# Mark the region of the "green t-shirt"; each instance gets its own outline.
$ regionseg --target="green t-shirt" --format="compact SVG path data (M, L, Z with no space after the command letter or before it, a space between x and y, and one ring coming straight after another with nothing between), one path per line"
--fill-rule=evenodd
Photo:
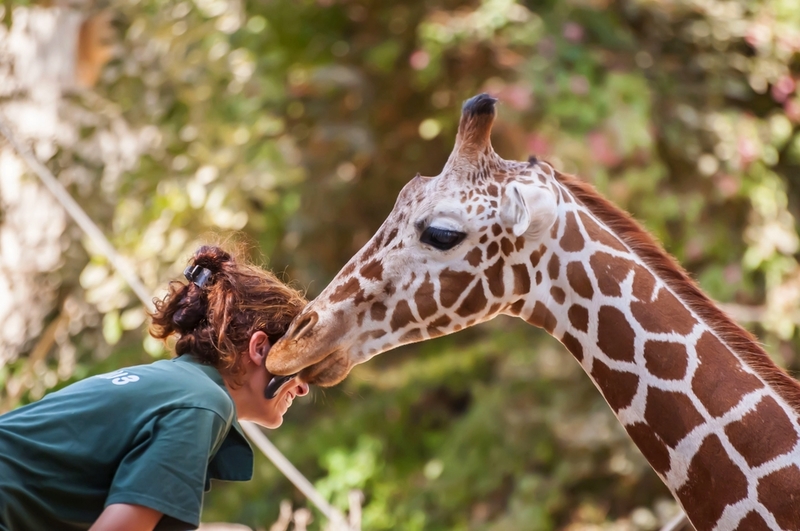
M236 420L235 406L218 371L211 366L200 364L189 354L172 360L132 367L112 373L88 378L49 395L39 401L0 416L0 531L83 530L89 528L107 505L118 503L143 505L165 513L156 529L195 529L199 524L203 494L210 486L210 479L241 481L252 478L253 453Z

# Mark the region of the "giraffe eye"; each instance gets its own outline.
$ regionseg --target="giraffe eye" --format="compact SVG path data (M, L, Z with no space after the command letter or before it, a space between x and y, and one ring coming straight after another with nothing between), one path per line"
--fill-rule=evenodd
M454 247L464 239L466 234L462 232L452 230L442 229L431 226L428 226L422 233L420 239L422 243L428 244L440 250L448 250Z

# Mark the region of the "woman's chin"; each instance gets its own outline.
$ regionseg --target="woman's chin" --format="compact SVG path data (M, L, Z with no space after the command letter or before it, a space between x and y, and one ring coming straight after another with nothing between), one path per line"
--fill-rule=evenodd
M262 419L255 422L264 428L271 429L275 429L281 426L283 422L283 415L276 419L272 418L268 419Z

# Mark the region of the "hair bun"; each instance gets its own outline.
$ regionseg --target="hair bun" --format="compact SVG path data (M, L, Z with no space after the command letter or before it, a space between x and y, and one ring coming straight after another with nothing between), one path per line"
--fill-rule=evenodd
M215 246L202 246L195 252L192 264L207 268L212 274L221 271L225 263L232 262L233 258L230 254L219 247Z
M206 317L208 304L204 297L201 296L198 290L187 290L187 294L179 303L180 306L171 318L177 331L183 335L188 333L195 329ZM194 293L189 292L194 291Z

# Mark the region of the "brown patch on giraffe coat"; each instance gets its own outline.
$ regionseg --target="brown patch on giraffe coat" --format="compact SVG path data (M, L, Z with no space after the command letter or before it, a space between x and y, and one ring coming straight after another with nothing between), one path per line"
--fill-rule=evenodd
M598 334L597 345L609 358L621 361L633 361L635 353L635 333L622 312L616 308L611 306L602 306L598 312Z
M651 428L666 444L673 448L690 432L696 427L704 422L704 419L694 406L689 396L680 392L666 391L653 387L648 387L644 417Z
M430 323L427 328L427 332L430 338L441 336L445 333L440 329L447 326L452 322L450 317L446 315L442 315Z
M438 306L434 298L434 286L430 279L430 274L426 273L424 281L420 285L414 295L415 304L420 318L424 320L436 313Z
M688 355L685 345L668 341L648 340L644 346L644 356L647 370L656 377L666 380L678 380L684 378L688 364Z
M550 290L550 294L554 301L560 305L564 303L566 295L563 289L554 285Z
M560 240L560 244L563 249L568 252L576 252L582 250L585 244L584 238L581 233L574 213L569 211L566 215L566 221L564 234Z
M444 327L449 325L452 321L450 317L446 315L442 315L430 323L430 326L439 328Z
M799 439L790 419L774 398L766 395L754 410L750 411L740 419L725 426L725 432L730 442L744 458L750 467L755 467L791 450Z
M492 241L487 247L487 261L490 260L498 253L499 249L499 245L496 241Z
M502 228L499 224L495 223L496 224L493 224L491 228L492 232L495 237L500 235L502 232Z
M354 260L349 261L337 276L339 276L343 278L350 276L355 269L356 265L356 261Z
M525 246L526 240L524 236L520 236L518 237L517 237L514 243L514 247L516 251L519 251Z
M356 321L357 322L357 326L360 327L363 325L363 321L366 313L366 311L362 311L358 313Z
M678 496L692 523L698 531L710 531L715 527L726 506L737 502L747 496L747 479L743 473L728 456L717 435L712 434L705 438L699 449L692 459L688 471L688 478L677 492Z
M475 247L470 251L466 254L465 259L472 267L476 267L481 263L482 259L482 249L479 247Z
M795 530L800 529L800 467L795 463L760 478L758 485L758 499L773 515L781 528Z
M358 291L353 299L353 304L357 306L364 302L368 302L368 298L365 295L365 291L363 288L358 290ZM374 297L370 296L369 299L370 300Z
M500 242L502 254L506 256L511 255L514 250L514 246L510 239L503 237Z
M588 332L589 315L587 307L577 304L573 304L568 311L568 317L570 322L575 329L585 332Z
M567 278L571 287L575 293L584 298L588 299L592 299L594 294L594 290L592 286L591 281L582 263L578 261L568 262L566 269Z
M688 309L668 290L662 288L655 301L639 302L632 302L630 306L632 314L645 330L656 333L664 333L675 332L682 335L686 335L690 333L697 322Z
M494 184L490 184L487 188L487 194L494 197L497 197L499 192L498 187Z
M370 311L370 316L372 320L377 321L383 321L386 315L387 308L382 302L376 302L371 305Z
M403 299L398 301L390 321L390 325L393 332L404 327L408 324L416 321L409 305L407 301Z
M487 243L485 242L488 241L488 235L486 234L484 234L480 237L479 242L481 244ZM482 229L480 230L484 231L487 229L485 227Z
M439 275L440 295L440 301L443 307L447 308L451 307L474 279L474 275L468 272L462 271L455 271L447 268Z
M523 298L515 302L508 307L508 313L512 315L519 316L526 302Z
M633 296L640 301L647 302L651 300L652 295L655 284L655 279L652 274L643 267L638 264L634 264L634 279L632 289Z
M353 277L348 280L348 281L337 288L330 297L330 302L337 303L350 298L354 295L361 289L360 284L357 278Z
M616 257L601 251L593 254L590 258L590 264L595 274L600 292L607 296L618 297L622 296L620 283L628 276L632 267L632 261L622 258Z
M599 359L595 358L592 365L591 375L597 384L606 400L615 412L630 405L636 393L639 380L638 376L632 373L619 371L612 369L606 365Z
M739 523L737 527L734 531L770 531L770 527L768 525L760 515L760 514L755 511L750 511Z
M476 282L472 289L469 293L463 300L456 312L459 316L464 317L470 316L476 314L484 309L488 302L483 286L481 282Z
M531 286L531 281L527 266L524 264L515 264L511 266L514 278L514 287L513 291L514 295L523 295L529 293Z
M374 339L378 339L386 335L387 332L383 330L372 330L363 333L358 336L358 342L365 342Z
M493 264L484 270L484 276L487 281L489 289L494 296L499 298L503 296L505 290L504 281L504 272L505 262L503 258L501 257Z
M547 268L549 277L553 280L555 280L559 277L560 267L560 258L555 254L553 254L548 262Z
M530 256L530 261L533 267L535 268L539 263L544 252L543 245L538 249L533 251Z
M624 252L627 252L627 250L620 240L608 230L597 224L592 217L581 211L579 213L583 225L590 239L613 249Z
M719 417L736 405L744 395L763 387L761 381L755 376L742 370L740 363L728 349L714 336L709 332L705 332L697 342L696 347L699 365L692 379L692 388L695 394L712 416Z
M381 260L374 259L367 263L361 268L359 272L362 277L369 280L378 281L382 280L382 275L384 269Z
M388 281L384 286L383 290L386 295L391 296L395 293L396 289L394 285L391 281Z
M565 332L561 340L562 344L568 349L579 362L583 360L583 348L579 340L569 333Z
M402 335L399 339L399 343L409 343L416 342L422 340L422 334L420 328L413 328Z
M647 424L638 422L624 427L633 441L657 473L664 475L671 467L671 462L669 452L665 444L653 431Z
M365 248L362 255L358 257L360 263L364 263L370 260L376 253L380 249L375 245L370 245Z
M553 239L557 238L558 230L559 228L560 218L556 217L555 221L551 229L551 233L550 234Z
M543 276L541 271L537 271L535 277L535 281L538 286L542 281L543 277Z
M557 324L557 320L551 311L543 304L539 301L537 301L531 314L526 320L529 323L535 326L545 329L549 333L551 334Z
M384 247L388 247L392 244L398 233L398 228L394 228L389 234L384 244Z

